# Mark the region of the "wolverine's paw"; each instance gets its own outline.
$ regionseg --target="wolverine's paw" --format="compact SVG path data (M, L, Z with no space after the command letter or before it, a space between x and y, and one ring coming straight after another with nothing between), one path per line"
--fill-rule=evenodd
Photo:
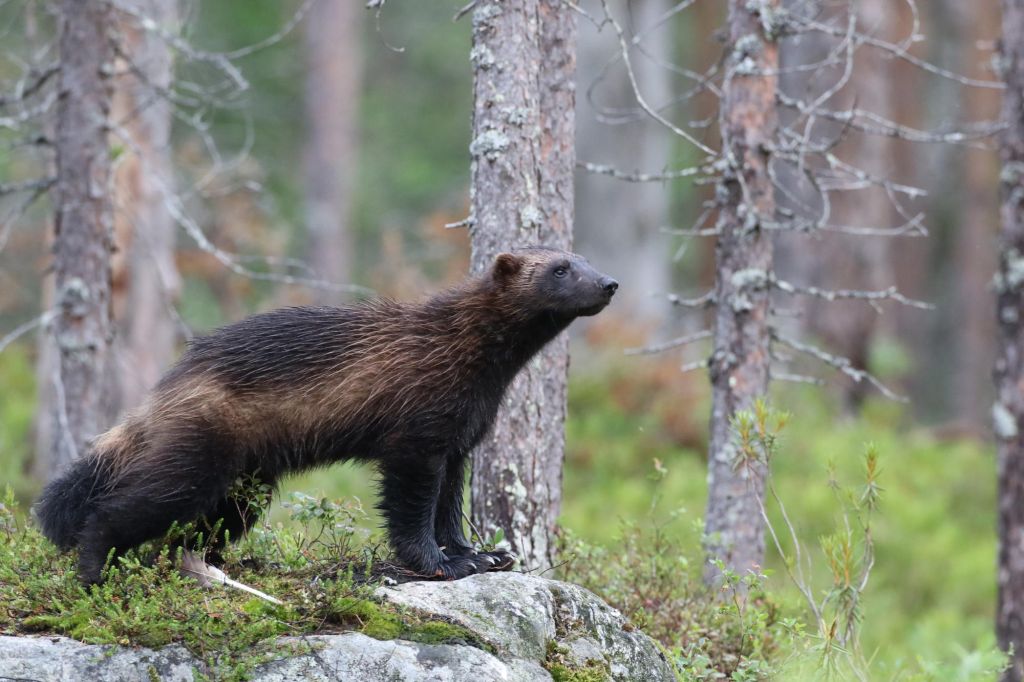
M497 570L507 570L511 568L517 558L511 552L498 551L496 552L485 552L464 556L450 557L442 563L435 577L444 580L457 580L472 575Z
M518 559L517 555L513 552L500 549L488 552L480 552L475 556L482 557L486 557L493 562L488 571L510 571Z

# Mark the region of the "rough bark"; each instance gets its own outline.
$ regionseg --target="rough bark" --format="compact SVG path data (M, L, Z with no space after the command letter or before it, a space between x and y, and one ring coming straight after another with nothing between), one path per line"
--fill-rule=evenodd
M54 243L55 301L59 311L51 328L60 357L51 380L57 388L53 404L40 405L40 412L54 423L51 432L56 434L52 451L38 453L47 462L45 470L50 476L84 450L88 440L105 426L102 399L112 328L110 306L112 231L112 210L109 195L110 161L107 132L112 93L113 49L107 33L111 26L110 5L96 0L65 0L60 5L60 68L56 128L55 239Z
M470 229L472 248L471 269L478 273L488 268L498 253L523 245L540 244L568 250L572 242L576 20L571 8L558 0L488 0L477 3L473 18L474 99L471 186L472 222ZM472 455L471 503L473 523L486 536L503 529L526 568L541 569L551 566L552 536L560 505L568 354L568 339L563 334L525 367L510 388L491 432Z
M994 431L997 439L999 527L997 637L1003 650L1013 649L1012 664L1002 678L1007 681L1017 682L1024 679L1024 0L1003 0L1001 55L1000 65L1006 85L1003 97L1002 114L1006 127L1000 135L1002 240L999 267L995 280L999 344L995 373L997 398L993 408Z
M764 529L760 510L764 495L765 467L761 461L739 462L730 424L737 411L751 408L755 400L766 393L769 379L770 342L768 278L772 270L772 243L769 235L760 229L759 221L774 218L775 200L768 172L768 148L773 140L777 123L775 100L777 85L778 51L775 42L763 34L758 8L777 8L777 2L748 3L743 0L730 0L728 22L730 53L728 60L731 78L727 77L720 117L723 147L729 166L720 183L719 237L716 246L716 306L713 353L709 365L713 396L709 451L709 492L706 521L709 557L722 560L727 568L742 574L764 562ZM719 572L709 564L704 579L714 583Z
M305 25L307 72L305 84L306 134L304 157L304 179L308 261L318 276L328 281L341 283L352 281L353 239L349 224L352 204L354 171L356 162L358 109L361 60L359 29L362 12L359 4L346 0L322 0L312 4ZM337 294L322 291L317 294L322 303L336 302Z
M169 89L172 78L172 55L166 42L152 32L143 30L134 20L125 20L119 27L119 43L130 64L125 64L116 86L113 106L114 118L129 138L131 147L116 168L114 180L116 212L113 224L118 251L113 264L113 308L118 336L110 369L118 394L113 397L111 414L137 406L173 360L177 336L176 324L169 310L180 284L174 259L176 225L167 208L167 194L174 186L170 139L172 115L170 102L157 93ZM147 17L171 31L177 21L177 0L131 0L127 4L138 15Z

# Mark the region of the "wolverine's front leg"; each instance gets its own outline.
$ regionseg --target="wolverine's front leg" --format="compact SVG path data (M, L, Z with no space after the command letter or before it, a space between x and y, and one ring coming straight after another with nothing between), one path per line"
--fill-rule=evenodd
M464 455L450 455L447 459L435 515L435 539L447 556L466 556L474 553L474 549L465 536L463 528L463 500L466 459Z
M483 566L486 571L511 569L516 559L515 554L502 550L490 552L477 552L466 538L463 528L463 504L464 482L467 458L461 454L448 457L437 506L435 521L435 538L447 557L472 557L475 563Z
M483 554L472 554L465 556L449 556L442 552L435 538L435 523L438 501L444 481L445 457L421 456L415 459L393 457L381 466L381 499L378 507L386 519L391 544L399 561L424 577L452 580L487 571L494 566L494 561Z

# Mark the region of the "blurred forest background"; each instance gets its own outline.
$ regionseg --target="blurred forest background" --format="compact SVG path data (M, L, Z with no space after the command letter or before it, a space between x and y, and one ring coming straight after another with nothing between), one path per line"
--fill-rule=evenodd
M119 337L107 419L133 404L189 337L257 311L290 304L346 302L371 292L405 299L422 297L466 276L471 251L463 221L469 213L472 90L471 17L453 21L458 4L392 0L368 11L358 3L195 0L168 20L192 46L175 60L173 124L167 134L173 199L147 185L130 144L113 142L115 240L112 303ZM904 296L934 304L934 310L854 300L780 304L788 327L867 370L908 402L893 401L812 359L794 361L791 371L824 379L823 386L774 382L771 404L792 414L773 461L775 485L801 538L813 548L840 520L830 480L862 478L864 444L872 442L880 455L884 495L874 523L875 567L863 600L864 649L880 679L989 679L995 654L996 467L989 427L996 331L990 283L997 264L999 162L990 138L947 134L999 119L1000 91L936 74L905 60L883 57L859 66L845 100L915 130L947 132L915 142L912 135L834 136L838 149L897 184L923 188L896 209L881 195L854 195L833 205L838 224L903 227L900 235L866 238L831 233L777 241L776 268L788 280L835 290L897 287ZM714 241L680 234L699 222L714 187L684 178L639 183L634 174L659 174L700 163L697 151L640 111L621 61L614 28L579 19L575 249L621 282L620 296L598 319L573 327L562 524L570 546L580 542L616 566L644 529L656 528L674 547L669 570L700 578L700 518L705 505L710 387L700 364L705 342L652 354L629 352L700 331L704 316L675 304L714 285ZM47 349L32 325L51 305L53 206L34 182L51 174L47 127L31 120L53 101L29 94L0 109L0 408L0 478L27 505L42 484L52 437L35 417L47 390ZM614 0L611 11L631 31L652 26L631 64L639 88L658 111L680 101L693 122L715 115L708 101L683 96L721 56L725 2L686 3ZM1000 15L996 1L861 2L867 32L883 36L944 71L991 82ZM47 45L53 22L44 2L0 2L1 80L24 88L54 56ZM371 474L345 466L295 479L287 489L372 500ZM145 211L165 201L173 205L164 255L153 245L140 257L131 233ZM769 551L767 588L783 610L801 608L777 554ZM781 62L833 50L829 42L806 37L783 44ZM246 87L223 88L219 65L199 53L230 53ZM798 71L782 76L782 91L802 95L821 87L814 72ZM142 106L126 86L113 116ZM327 280L359 288L309 286L294 279ZM160 133L144 132L132 138L160 146ZM599 17L599 3L586 1L580 7ZM159 321L133 322L143 310ZM148 289L131 283L157 275Z

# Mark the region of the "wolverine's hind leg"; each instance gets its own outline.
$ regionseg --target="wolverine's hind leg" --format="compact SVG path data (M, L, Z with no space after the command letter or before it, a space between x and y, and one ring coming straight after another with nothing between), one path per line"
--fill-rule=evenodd
M116 483L96 505L78 537L80 575L84 583L94 583L100 581L102 569L111 550L121 553L146 541L161 537L176 523L183 525L209 516L227 495L231 480L228 452L217 439L200 428L191 428L178 433L173 441L169 437L162 447L154 443L154 451L131 468L122 472Z
M161 537L176 523L186 524L204 515L211 507L211 499L216 499L208 486L202 486L163 500L155 500L151 497L121 494L108 497L88 519L79 537L79 573L82 581L88 584L99 582L104 564L111 550L115 550L115 556L146 541Z
M81 581L86 585L100 583L102 570L112 549L117 554L116 548L124 548L128 546L123 540L118 538L116 530L94 512L86 521L84 526L77 539L79 555L78 562L78 574Z
M206 548L207 553L206 557L209 562L217 564L222 561L221 553L228 542L236 541L251 529L263 513L263 508L247 499L229 495L220 500L216 507L204 519L204 528L213 534L207 540Z
M79 576L86 585L101 581L101 572L112 549L115 557L132 548L166 533L176 523L186 523L196 518L203 504L209 504L198 496L165 502L155 502L150 498L124 494L108 497L87 520L78 538L79 556Z

